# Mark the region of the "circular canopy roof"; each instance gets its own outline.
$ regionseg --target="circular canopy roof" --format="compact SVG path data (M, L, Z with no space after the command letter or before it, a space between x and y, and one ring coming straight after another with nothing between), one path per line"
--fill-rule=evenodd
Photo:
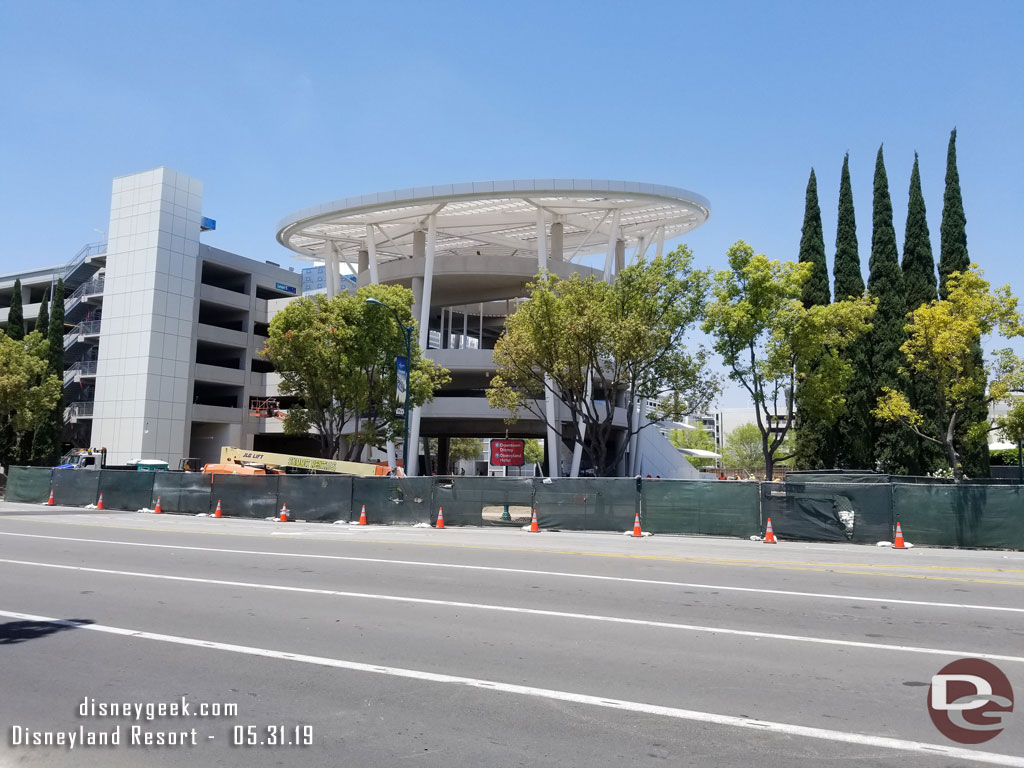
M710 203L700 195L683 189L632 182L569 179L538 179L468 183L404 189L332 201L296 212L280 222L277 240L303 258L324 261L326 243L333 242L343 260L355 262L359 251L367 248L368 225L373 236L379 263L412 257L414 231L426 229L428 216L436 213L436 254L536 257L538 211L543 210L548 223L559 221L563 224L563 258L568 259L606 251L617 217L620 235L628 247L644 249L659 238L671 239L702 225L710 215Z

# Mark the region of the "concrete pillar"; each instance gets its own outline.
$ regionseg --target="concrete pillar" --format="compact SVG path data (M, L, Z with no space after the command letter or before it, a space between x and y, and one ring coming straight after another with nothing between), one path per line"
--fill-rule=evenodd
M379 283L378 267L376 251L375 237L372 225L366 225L366 243L368 254L368 263L370 274L370 284L375 284Z
M431 311L431 298L436 245L436 215L431 215L428 219L428 227L424 241L422 231L414 232L414 257L418 254L420 247L423 246L424 272L420 289L418 342L421 350L426 350L429 336L429 323ZM410 431L410 448L419 447L421 413L423 408L415 408L411 416ZM416 476L418 472L418 458L415 452L411 451L410 464L406 471L409 476ZM415 297L415 279L413 280Z
M359 250L358 255L358 269L357 276L369 270L369 257L368 250L364 248Z
M625 266L625 241L621 239L616 240L615 253L615 274L617 275L621 273Z
M619 226L620 220L620 211L617 207L613 212L611 225L609 232L609 237L602 279L606 282L611 282L613 262L617 243L620 238Z
M561 261L564 259L563 248L563 232L564 228L562 222L556 221L551 224L550 231L550 259L553 261Z
M326 279L326 294L328 298L332 298L338 294L340 287L340 261L334 243L330 241L325 241L324 251L324 255Z
M546 270L548 261L546 223L545 214L543 210L537 209L537 243L538 265L538 271L542 272Z
M570 477L578 477L581 463L583 447L583 443L586 433L586 426L582 414L578 420L578 427L580 435L580 440L574 444L570 474ZM593 394L593 379L588 370L588 376L585 393L585 400L587 403L591 402Z

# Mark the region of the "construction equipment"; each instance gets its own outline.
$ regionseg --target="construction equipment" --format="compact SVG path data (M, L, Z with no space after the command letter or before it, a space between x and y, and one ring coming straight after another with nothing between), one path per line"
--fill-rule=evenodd
M238 468L261 469L270 473L282 473L289 470L309 472L322 472L360 476L383 476L388 474L389 467L379 465L264 452L224 446L221 449L220 464L207 464L203 472L230 472L232 467ZM246 472L243 474L256 474L256 472Z

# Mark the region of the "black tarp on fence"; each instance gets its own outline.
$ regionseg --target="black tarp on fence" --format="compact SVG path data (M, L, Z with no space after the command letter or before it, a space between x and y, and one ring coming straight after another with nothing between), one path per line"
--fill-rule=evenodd
M894 518L900 522L906 540L914 544L1009 549L1024 549L1024 494L1020 486L970 485L915 485L895 484L894 489Z
M211 499L211 504L207 511L212 513L215 509L217 502L221 502L223 515L230 516L256 518L267 518L278 514L277 494L279 475L258 475L246 476L219 474L213 476Z
M669 533L748 537L760 533L760 518L758 484L753 482L660 480L644 481L642 487L642 521L644 529L653 533Z
M437 478L433 490L434 506L443 507L446 525L489 525L520 526L529 522L533 501L533 482L531 478L468 477L461 476Z
M537 509L539 525L544 528L558 528L572 530L602 530L623 531L632 529L635 515L640 510L640 498L638 481L631 478L568 478L555 481L534 480L534 505Z
M25 503L42 503L47 501L51 487L51 480L52 470L47 467L27 467L13 466L9 468L5 495L5 501Z
M436 505L432 505L432 478L428 477L400 478L374 477L354 477L352 487L352 519L358 520L361 508L365 505L368 522L387 524L414 524L424 522L433 522L436 518Z
M100 478L99 490L103 497L105 509L130 510L137 510L149 507L152 500L155 472L143 472L128 470L115 470L105 469L99 471Z
M154 479L151 508L155 508L156 500L160 498L162 510L168 513L182 513L199 514L211 511L211 501L212 475L196 473L159 472L153 473Z
M102 470L57 469L52 472L55 502L59 505L81 506L83 507L98 502L100 474Z
M325 475L282 475L278 477L277 496L277 508L279 513L281 505L287 505L293 519L313 521L348 521L351 516L352 486L353 478L345 476L323 474Z

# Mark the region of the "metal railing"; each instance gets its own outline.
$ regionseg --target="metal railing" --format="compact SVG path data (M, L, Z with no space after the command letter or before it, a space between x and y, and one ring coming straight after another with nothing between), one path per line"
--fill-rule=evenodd
M80 250L65 266L61 277L66 278L81 264L90 256L105 253L107 249L107 242L101 242L84 245Z
M81 285L68 297L68 301L88 295L99 294L103 292L105 282L104 278L97 278L86 282Z
M80 418L92 418L94 410L94 402L90 401L72 402L65 410L65 421L75 422Z
M97 372L97 361L79 361L70 366L65 370L64 377L64 383L66 385L82 377L89 376L95 376Z
M101 320L94 320L90 321L84 321L69 329L65 332L64 343L64 349L66 350L83 337L87 335L94 335L100 332Z

